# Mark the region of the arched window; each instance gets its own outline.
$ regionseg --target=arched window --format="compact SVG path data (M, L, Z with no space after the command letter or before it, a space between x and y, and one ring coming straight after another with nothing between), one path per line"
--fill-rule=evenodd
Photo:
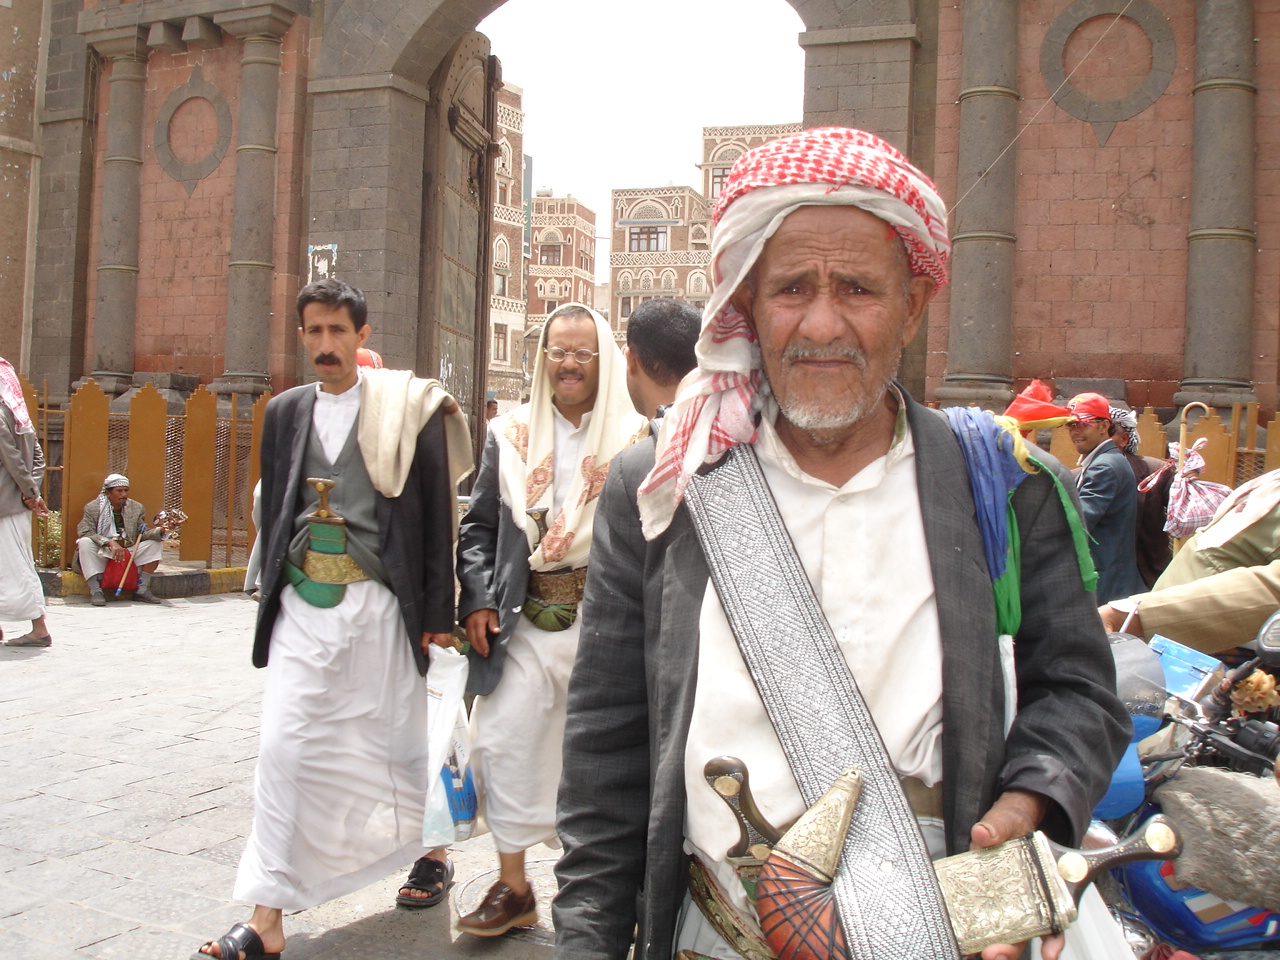
M542 232L540 239L541 242L548 243L558 243L562 241L561 235L553 228L548 228Z
M646 270L641 273L639 287L643 290L652 290L654 287L654 275L652 271Z
M664 270L661 275L661 289L667 290L671 290L675 289L676 283L676 273L672 270Z
M667 212L662 206L655 202L651 201L645 201L634 208L630 219L637 220L661 220L668 219Z
M619 290L628 291L632 289L633 277L629 271L624 271L619 276Z
M507 267L510 261L510 257L509 244L505 237L498 237L494 245L494 263L495 267Z
M690 274L688 285L690 294L701 294L706 292L706 278L704 273L700 271L696 271Z

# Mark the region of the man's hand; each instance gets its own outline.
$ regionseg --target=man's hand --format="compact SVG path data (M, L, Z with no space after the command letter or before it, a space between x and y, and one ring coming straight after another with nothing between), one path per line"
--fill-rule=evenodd
M40 495L32 497L24 497L22 502L26 508L30 510L39 518L46 518L50 515L44 500Z
M1048 808L1049 800L1041 795L1023 790L1009 790L1002 794L991 808L971 830L971 850L988 848L1029 833L1037 829ZM981 951L983 960L1016 960L1022 954L1022 945L995 944ZM1042 960L1057 960L1063 945L1063 935L1043 938L1041 949Z
M472 612L465 617L464 624L468 641L473 649L481 656L487 657L490 652L489 635L496 635L500 632L500 628L497 610L492 608L482 608Z
M1120 632L1129 616L1128 611L1118 609L1110 604L1099 607L1099 612L1105 629L1109 632ZM1135 609L1126 632L1139 637L1144 637L1140 616Z
M113 560L124 561L126 550L117 540L111 540L106 544L110 549Z
M424 632L421 637L421 648L424 655L428 655L432 644L447 648L455 645L453 634L450 632L436 633L430 632Z

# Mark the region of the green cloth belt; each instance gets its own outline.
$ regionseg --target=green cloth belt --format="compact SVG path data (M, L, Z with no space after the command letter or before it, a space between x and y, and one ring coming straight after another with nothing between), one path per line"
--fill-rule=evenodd
M523 614L538 628L548 632L557 632L565 630L575 622L578 610L578 603L550 604L527 596L523 606Z

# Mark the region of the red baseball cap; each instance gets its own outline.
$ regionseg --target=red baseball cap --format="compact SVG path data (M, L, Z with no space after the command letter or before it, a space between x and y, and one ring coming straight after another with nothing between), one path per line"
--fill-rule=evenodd
M1077 423L1095 420L1111 420L1109 401L1098 393L1082 393L1068 401L1067 407L1071 412L1071 416L1066 423Z

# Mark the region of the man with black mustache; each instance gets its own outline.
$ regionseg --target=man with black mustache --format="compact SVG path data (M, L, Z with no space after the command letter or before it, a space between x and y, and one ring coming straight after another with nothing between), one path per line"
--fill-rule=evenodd
M299 337L319 380L271 399L264 418L261 449L261 598L253 655L255 667L270 665L263 698L253 831L238 869L235 898L255 904L251 919L201 947L201 954L222 958L277 957L284 946L282 911L303 909L354 891L419 857L397 900L412 906L428 906L443 900L453 871L443 850L425 851L421 843L424 803L432 772L427 763L427 691L423 681L430 644L449 645L454 620L452 551L455 482L470 469L470 443L461 409L436 381L414 378L410 372L360 367L357 358L370 333L363 293L333 277L305 286L298 295Z

